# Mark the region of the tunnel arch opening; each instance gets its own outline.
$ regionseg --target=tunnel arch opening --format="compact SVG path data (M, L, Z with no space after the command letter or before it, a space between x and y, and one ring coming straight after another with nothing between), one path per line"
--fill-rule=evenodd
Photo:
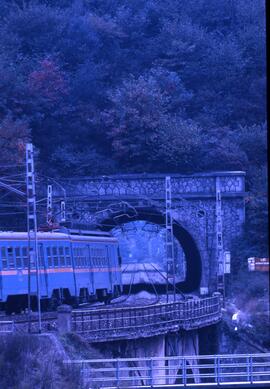
M174 236L182 247L186 258L186 276L185 280L176 284L177 289L185 293L190 293L196 291L200 286L202 271L202 264L200 252L192 235L183 227L177 221L173 220L173 228ZM100 229L108 232L121 225L132 221L136 221L140 220L145 221L165 227L165 217L161 212L156 209L151 207L152 208L136 208L136 214L134 214L134 210L128 210L123 213L123 211L116 212L110 217L102 221ZM164 286L164 292L165 290L165 284Z

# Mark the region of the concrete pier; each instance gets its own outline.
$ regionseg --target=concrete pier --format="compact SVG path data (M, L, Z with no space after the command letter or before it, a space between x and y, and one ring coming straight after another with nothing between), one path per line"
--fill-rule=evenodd
M71 306L67 305L62 305L57 308L57 326L58 332L62 334L66 333L71 332L72 329L71 324L71 320L72 310Z

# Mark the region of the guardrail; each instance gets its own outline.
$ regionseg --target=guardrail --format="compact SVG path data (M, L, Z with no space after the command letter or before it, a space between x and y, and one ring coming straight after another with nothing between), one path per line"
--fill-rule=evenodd
M3 333L13 333L14 331L14 321L0 321L0 334Z
M221 304L220 295L207 298L182 301L171 303L137 307L129 307L113 309L90 310L76 311L72 311L72 330L89 338L93 341L105 341L117 339L146 337L165 333L169 331L176 331L180 329L189 330L195 329L216 323L221 319Z
M106 359L65 361L66 366L75 369L79 369L83 382L91 389L102 388L118 388L163 387L169 385L186 386L192 384L196 386L215 385L241 384L253 384L257 383L264 384L266 388L270 383L270 353L266 354L241 354L185 356L181 356L158 358L150 358Z

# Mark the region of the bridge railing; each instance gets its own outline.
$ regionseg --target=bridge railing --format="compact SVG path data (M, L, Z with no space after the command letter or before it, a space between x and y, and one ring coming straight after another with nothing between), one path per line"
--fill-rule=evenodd
M141 330L145 333L160 333L175 329L175 330L182 329L189 330L212 324L218 321L221 317L221 301L219 296L214 296L208 298L174 302L174 303L159 304L137 307L129 307L113 309L85 310L72 312L72 330L78 333L87 334L93 338L102 338L106 340L128 334L134 338Z
M270 353L267 354L229 355L217 355L181 356L158 358L141 358L90 360L68 361L65 362L69 368L78 369L85 384L93 389L98 388L121 388L158 387L177 384L184 386L192 384L197 386L231 384L253 384L258 383L265 384L265 387L269 387L270 381Z

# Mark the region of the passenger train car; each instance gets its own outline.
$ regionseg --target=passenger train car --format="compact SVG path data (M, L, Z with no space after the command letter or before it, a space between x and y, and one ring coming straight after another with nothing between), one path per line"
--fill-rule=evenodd
M77 301L84 302L97 299L106 302L115 295L119 295L122 291L120 258L118 248L118 241L108 233L98 232L87 232L83 233L74 231L65 231L41 232L37 233L39 261L39 272L41 304L44 309L49 305L56 305L60 303L73 303ZM0 232L0 301L8 313L17 312L27 307L28 285L28 234L24 232ZM36 295L37 290L36 281L36 270L35 259L31 253L34 243L31 239L30 253L31 273L30 271L31 294ZM33 301L36 305L36 297L32 297Z

